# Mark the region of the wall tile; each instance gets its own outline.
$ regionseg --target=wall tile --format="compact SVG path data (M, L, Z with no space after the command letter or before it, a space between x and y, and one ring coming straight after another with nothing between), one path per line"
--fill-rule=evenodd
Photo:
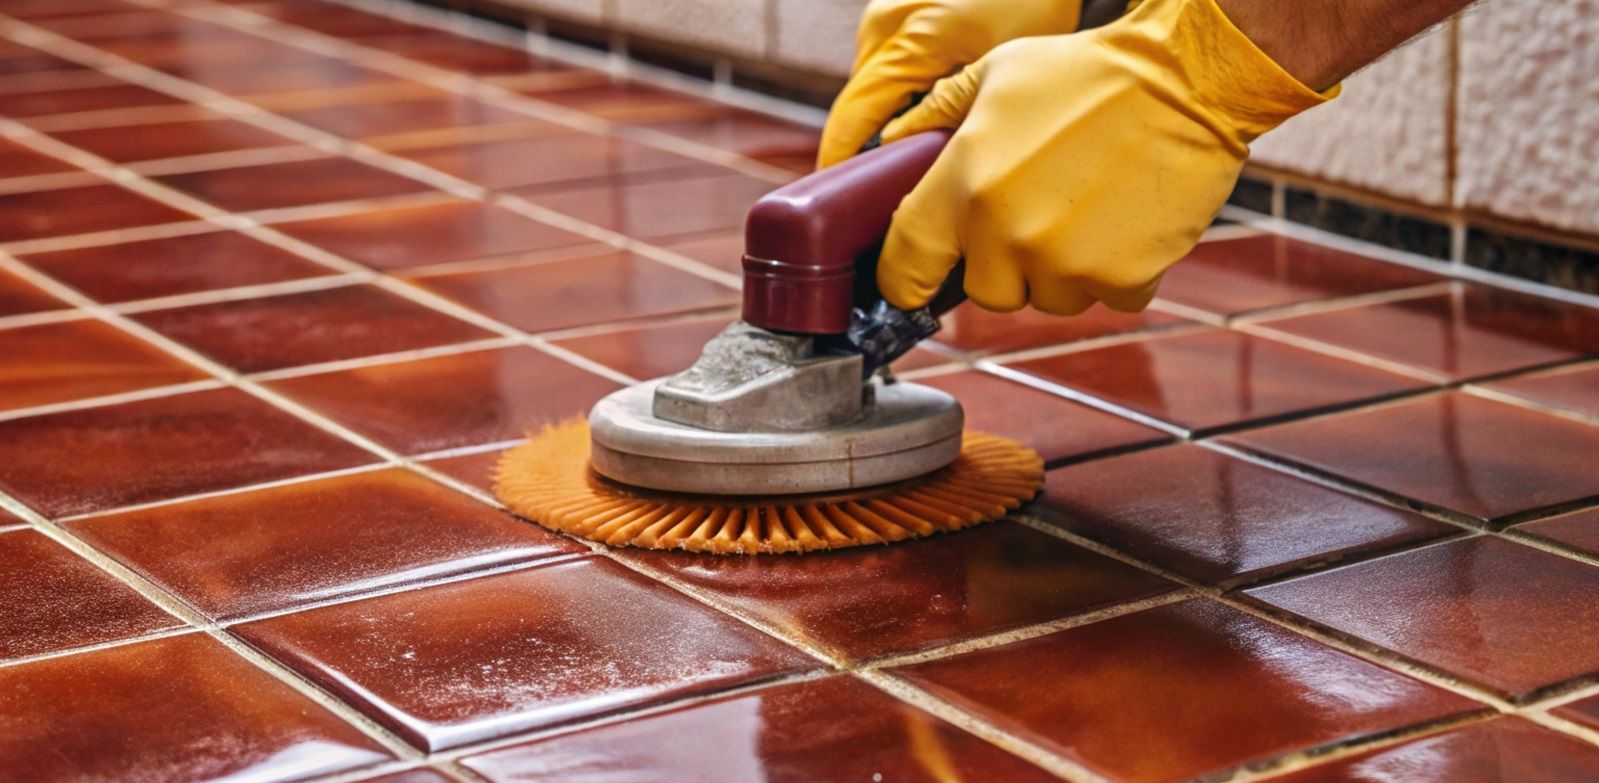
M614 16L616 0L517 0L517 4L525 6L539 13L544 13L563 20L593 24L602 24Z
M616 4L614 22L625 31L666 41L698 47L706 47L728 54L752 57L763 57L767 48L765 0L613 0Z
M867 0L775 0L772 10L774 17L773 57L779 62L834 76L847 76L853 61L857 27Z

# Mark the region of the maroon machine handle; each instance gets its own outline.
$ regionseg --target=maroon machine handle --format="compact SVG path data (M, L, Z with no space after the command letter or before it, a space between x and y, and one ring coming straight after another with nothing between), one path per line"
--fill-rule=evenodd
M743 320L753 325L777 331L822 335L843 333L850 327L858 260L878 247L888 230L894 210L930 168L949 139L950 131L940 130L922 133L863 153L847 161L795 181L760 198L747 214L744 268Z

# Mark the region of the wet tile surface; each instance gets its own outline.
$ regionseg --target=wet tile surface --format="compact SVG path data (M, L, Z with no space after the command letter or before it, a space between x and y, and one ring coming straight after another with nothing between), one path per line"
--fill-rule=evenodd
M526 781L573 782L623 776L649 780L744 779L789 782L824 780L883 780L906 781L969 780L1042 781L1056 778L926 712L901 703L869 685L849 677L837 677L773 687L745 695L722 698L680 710L467 757L462 765L496 783Z
M0 410L15 409L134 391L206 379L211 376L148 343L113 326L97 320L87 319L0 330Z
M278 224L274 228L288 235L380 271L441 264L571 247L591 242L588 238L550 226L494 206L454 200L435 204L367 211L327 218Z
M661 586L608 562L585 559L305 612L237 626L238 634L353 702L364 711L422 748L436 749L725 688L814 667L809 658Z
M1515 514L1599 496L1599 477L1570 456L1599 450L1599 428L1467 394L1449 393L1231 436L1226 440L1242 447L1486 521L1500 521ZM1530 443L1540 444L1538 449L1523 448Z
M1149 610L990 649L891 671L994 722L1000 727L1042 744L1104 776L1120 781L1175 781L1230 769L1266 756L1338 742L1478 709L1473 702L1368 663L1232 609L1197 600Z
M1371 400L1424 388L1426 383L1377 369L1233 331L1217 330L1193 334L1161 337L1017 363L1015 369L1117 404L1186 429L1201 430Z
M1588 641L1587 631L1599 618L1599 569L1498 538L1480 537L1420 549L1247 591L1253 599L1482 684L1515 699L1559 683L1599 675L1599 652Z
M408 471L389 469L319 480L126 513L91 518L69 524L72 532L213 617L224 618L269 611L514 563L588 551L573 542L508 515Z
M124 779L157 780L246 778L265 781L286 781L362 767L388 759L388 754L352 727L203 634L189 634L0 669L0 710L8 730L0 733L0 768L25 780Z
M1502 718L1422 738L1271 779L1275 783L1384 783L1401 780L1411 783L1556 783L1599 778L1599 749L1517 718Z
M1458 532L1455 526L1353 496L1198 446L1185 444L1099 460L1049 472L1042 498L1029 507L1031 515L1159 565L1189 579L1215 585L1229 585L1266 578L1289 570L1391 549Z
M1263 235L1203 242L1164 277L1158 294L1165 299L1220 314L1233 314L1312 301L1412 287L1440 281L1437 275L1278 235Z

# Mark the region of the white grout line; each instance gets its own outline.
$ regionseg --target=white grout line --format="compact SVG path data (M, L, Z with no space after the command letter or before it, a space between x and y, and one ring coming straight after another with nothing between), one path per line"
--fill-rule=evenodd
M199 391L227 388L227 384L219 380L209 379L148 388L131 391L12 409L0 410L0 421L5 421L64 412L116 405L131 402L155 399Z
M1184 439L1190 438L1190 431L1174 424L1049 381L985 359L978 361L973 365L976 369L1026 385L1118 416Z
M372 473L401 466L398 462L378 461L350 467L297 475L291 477L207 491L63 516L53 520L61 524L69 524L88 519L121 515L153 509L258 492L348 476Z

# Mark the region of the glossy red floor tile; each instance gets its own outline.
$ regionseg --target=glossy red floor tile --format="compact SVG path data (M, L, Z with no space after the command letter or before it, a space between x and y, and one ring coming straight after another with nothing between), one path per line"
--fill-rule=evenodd
M685 370L699 358L703 346L736 319L735 314L721 314L559 340L555 344L634 378L643 380L668 376Z
M1049 748L1103 776L1119 781L1172 781L1219 773L1269 756L1343 742L1482 708L1476 703L1371 664L1241 612L1201 600L1192 600L972 653L890 671L1006 729Z
M850 659L861 660L914 651L1094 611L1117 604L1161 595L1175 587L1171 582L1025 526L1009 521L890 547L875 547L786 558L709 557L689 554L628 550L624 556L661 570L697 590L719 598L789 633Z
M932 376L914 381L952 394L961 402L966 414L966 428L1019 440L1034 448L1047 463L1088 458L1139 446L1150 445L1172 439L1166 433L1025 385L980 371L971 370Z
M1392 303L1268 321L1263 326L1419 369L1455 381L1581 358L1599 354L1599 310L1473 284L1456 284L1452 293Z
M1550 540L1592 555L1599 555L1599 507L1594 507L1517 526L1515 530Z
M1561 706L1551 710L1551 713L1594 729L1599 729L1599 697L1590 696Z
M103 184L0 195L0 242L36 239L194 220L194 216L115 185Z
M443 774L435 770L424 768L418 768L387 774L382 774L371 777L360 778L354 783L457 783L457 779Z
M691 235L684 237L663 239L655 242L661 247L732 274L743 275L742 260L745 247L744 233L741 227Z
M7 178L77 171L75 166L34 150L19 143L0 139L0 178ZM4 65L0 65L1 73Z
M503 449L497 448L491 450L426 460L423 464L445 475L487 492L492 492L496 468Z
M760 780L775 783L859 780L926 781L980 780L1025 782L1057 779L1043 771L938 718L851 677L835 676L726 697L671 712L581 731L468 757L461 764L495 783L531 782L572 783L621 777L643 780Z
M418 278L415 283L524 331L537 333L639 318L702 311L733 306L739 302L739 293L731 288L648 258L628 252L608 252L598 255L494 269Z
M168 106L184 103L180 99L154 90L106 77L101 83L63 88L49 88L38 90L23 90L0 93L0 116L15 118L26 118L60 114L155 106Z
M376 458L240 391L221 389L22 418L0 422L0 488L47 516L56 517L141 503L365 464Z
M583 83L571 86L562 85L554 89L540 88L526 91L539 100L616 121L644 120L674 116L689 107L702 105L704 101L685 92L615 78L597 83Z
M0 330L0 411L120 393L205 379L210 376L148 343L102 321L87 319Z
M1097 305L1081 315L1065 318L1048 315L1031 309L1010 313L992 313L967 303L942 318L942 328L933 339L960 351L977 355L999 354L1180 325L1195 326L1193 321L1152 309L1136 313L1121 313Z
M243 122L222 118L215 118L63 131L51 134L59 140L116 163L124 163L270 147L292 146L297 143L288 138Z
M1599 779L1599 748L1520 719L1507 717L1444 732L1270 779L1274 783L1384 783L1403 780L1407 783L1555 783Z
M287 24L339 37L406 34L427 32L429 28L406 22L387 16L329 3L269 2L256 8L256 12Z
M42 534L29 530L0 533L0 660L39 655L87 645L110 642L160 630L181 627L183 623L137 594L134 590Z
M102 303L115 303L244 286L267 284L334 274L332 270L290 252L230 230L109 245L103 245L19 256L25 263Z
M9 272L0 269L0 317L57 310L67 308L67 304L29 282Z
M425 30L396 35L379 35L362 37L360 44L451 71L481 75L550 71L571 69L569 65L535 55L523 48L515 48L488 43L481 39L467 37L437 30Z
M224 618L269 611L550 556L588 552L574 542L517 519L409 471L386 469L82 520L69 525L72 532L213 617Z
M538 122L531 116L459 95L445 93L436 96L411 98L404 100L313 107L281 112L290 119L346 138L359 139L438 129L513 124L524 126L531 135L539 127L552 134L566 131L560 126Z
M1599 618L1599 568L1493 537L1476 537L1377 559L1246 591L1253 599L1481 684L1512 698L1524 698L1552 685L1599 674L1599 652L1589 642L1588 631Z
M732 107L701 103L691 108L685 107L670 116L651 116L635 117L624 121L707 145L720 150L729 150L755 159L807 157L814 161L821 130L788 122L755 112Z
M534 349L521 347L475 352L359 368L274 381L269 386L398 451L413 454L513 439L550 422L585 414L594 402L621 385Z
M312 160L260 165L158 176L154 179L221 208L236 211L249 211L417 193L429 190L427 185L412 179L345 158L321 158Z
M0 734L0 768L22 780L182 780L238 778L271 782L297 780L378 763L391 756L355 728L203 634L194 633L0 669L0 710L8 729Z
M374 286L359 285L143 312L133 316L136 320L240 372L249 373L454 344L495 337L494 333Z
M715 171L711 165L673 153L618 139L579 133L567 133L562 135L507 139L406 150L400 155L490 189L504 189L539 186L558 186L590 180L620 180L632 177L664 178L686 173Z
M236 626L240 635L357 706L414 744L432 750L731 687L814 667L809 658L676 592L602 559L578 560L319 609Z
M1599 418L1599 365L1587 364L1568 368L1562 368L1540 373L1533 373L1487 384L1488 388L1545 405L1592 417Z
M1232 314L1325 299L1411 287L1441 281L1438 275L1274 234L1204 242L1166 273L1158 292L1161 298L1221 314Z
M218 91L237 96L257 96L336 89L343 87L398 83L399 79L393 75L334 58L318 58L307 53L298 53L290 60L269 68L258 62L234 62L221 58L212 62L180 62L161 68L167 73Z
M1228 586L1357 555L1374 553L1459 532L1459 528L1412 513L1369 501L1194 445L1181 445L1104 459L1049 472L1043 496L1028 509L1031 515L1206 584Z
M1190 430L1205 430L1361 402L1422 389L1426 383L1377 369L1230 330L1215 331L1160 337L1016 363L1013 368Z
M1461 393L1446 393L1380 407L1242 433L1227 439L1236 445L1486 521L1503 522L1507 517L1586 498L1599 498L1599 476L1572 455L1596 453L1599 448L1599 428L1534 411Z
M383 271L566 248L593 242L589 238L544 224L496 206L466 201L453 200L424 205L377 209L332 217L273 225L274 229L354 261Z
M539 188L511 190L537 204L634 238L651 239L741 227L749 208L759 197L776 188L779 184L734 173L709 176L695 169L696 175L640 182L614 179L607 182L556 189Z

